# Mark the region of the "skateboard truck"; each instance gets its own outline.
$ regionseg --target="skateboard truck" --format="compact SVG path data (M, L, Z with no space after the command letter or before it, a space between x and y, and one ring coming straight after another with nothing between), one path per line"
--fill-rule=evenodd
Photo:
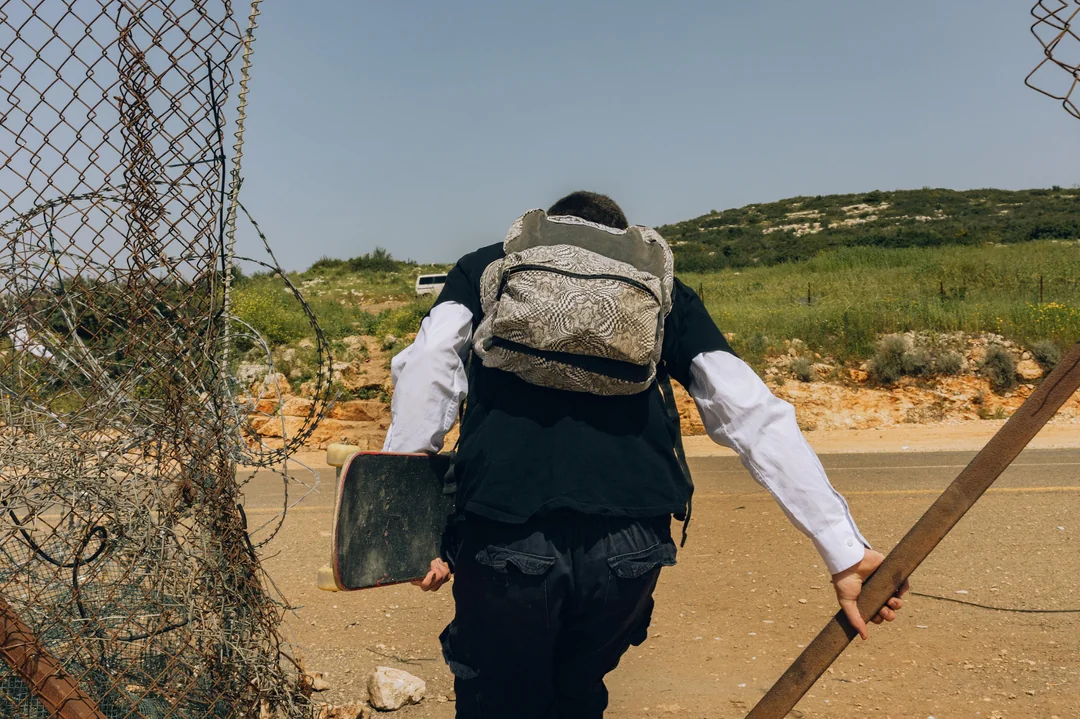
M360 447L353 445L337 443L327 446L326 458L327 464L335 468L335 476L336 480L340 479L341 470L343 466L353 454L362 451ZM334 579L333 570L330 564L325 564L318 569L317 576L317 585L320 590L334 592L339 591Z

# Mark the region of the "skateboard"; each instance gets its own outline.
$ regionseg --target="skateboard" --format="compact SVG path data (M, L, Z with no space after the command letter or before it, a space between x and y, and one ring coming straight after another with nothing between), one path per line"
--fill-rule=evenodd
M424 577L429 570L431 560L440 556L440 541L449 516L454 512L454 496L446 492L446 477L451 467L452 455L404 454L373 452L356 452L342 465L338 484L334 516L331 563L334 582L339 590L348 591L400 583Z

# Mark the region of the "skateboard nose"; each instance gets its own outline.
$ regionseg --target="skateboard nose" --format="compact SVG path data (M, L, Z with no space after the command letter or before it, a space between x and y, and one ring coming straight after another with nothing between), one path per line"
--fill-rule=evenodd
M334 443L327 446L326 461L329 466L335 467L337 478L340 478L341 469L351 456L362 450L358 446L340 443ZM339 590L334 579L333 568L328 564L318 568L316 582L319 590L335 592Z

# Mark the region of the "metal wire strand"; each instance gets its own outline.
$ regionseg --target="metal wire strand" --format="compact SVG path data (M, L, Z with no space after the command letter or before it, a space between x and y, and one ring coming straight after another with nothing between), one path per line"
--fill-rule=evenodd
M1035 19L1030 31L1043 48L1044 59L1025 77L1025 85L1047 96L1060 101L1065 110L1080 120L1080 112L1074 96L1080 79L1080 37L1076 23L1080 22L1080 0L1041 0L1032 8L1031 14ZM1053 74L1054 69L1061 71Z

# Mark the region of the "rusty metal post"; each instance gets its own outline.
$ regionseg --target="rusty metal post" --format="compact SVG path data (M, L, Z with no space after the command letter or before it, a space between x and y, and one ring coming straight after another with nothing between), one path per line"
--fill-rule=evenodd
M26 684L32 694L39 699L52 716L62 719L106 719L93 700L82 692L75 681L41 645L31 631L15 613L4 599L0 597L0 656Z
M861 616L866 620L875 615L911 574L1080 386L1080 343L1076 343L1053 371L924 514L887 557L877 571L864 585L858 604ZM841 611L834 617L750 712L746 719L783 719L857 634Z

